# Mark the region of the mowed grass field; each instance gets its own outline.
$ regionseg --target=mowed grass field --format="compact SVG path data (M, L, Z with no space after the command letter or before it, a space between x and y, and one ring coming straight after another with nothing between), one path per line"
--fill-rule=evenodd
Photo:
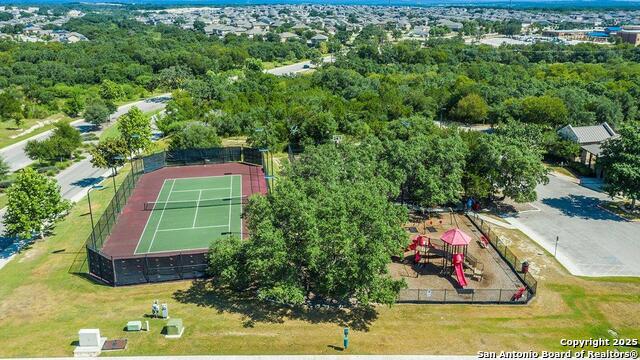
M478 351L525 350L567 350L560 345L560 339L610 338L608 330L613 328L621 337L640 338L640 279L585 279L571 276L547 254L521 233L505 230L503 234L512 240L511 246L518 255L531 261L531 269L540 279L539 296L528 306L413 305L382 306L375 309L375 313L351 314L318 311L298 312L264 306L249 299L235 297L212 288L205 283L187 281L117 288L99 285L68 271L89 233L90 225L86 200L77 204L67 219L59 224L54 235L33 245L0 271L0 357L31 356L71 356L79 328L100 328L104 337L129 339L128 350L104 355L235 354L342 354L342 326L349 325L351 330L349 354L473 354ZM183 319L186 329L182 339L165 339L160 333L163 321L151 320L151 332L127 333L122 330L127 321L139 319L149 311L154 298L168 304L171 316ZM113 194L108 178L105 190L92 192L93 208L99 213Z

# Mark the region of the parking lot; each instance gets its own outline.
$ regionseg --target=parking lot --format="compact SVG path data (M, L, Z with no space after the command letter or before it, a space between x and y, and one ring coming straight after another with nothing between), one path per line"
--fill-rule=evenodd
M640 222L630 222L599 207L600 201L608 199L607 195L581 186L564 178L551 175L549 184L538 187L538 200L530 204L539 210L521 212L516 216L505 219L519 228L553 255L557 239L557 258L573 275L592 276L640 276Z

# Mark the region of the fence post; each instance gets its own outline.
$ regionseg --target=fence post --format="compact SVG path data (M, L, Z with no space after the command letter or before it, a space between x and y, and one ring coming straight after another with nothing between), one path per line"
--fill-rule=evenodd
M447 295L447 289L444 289L444 295L443 302L446 303Z
M113 257L111 255L110 260L112 265L113 277L113 285L114 287L117 286L117 275L115 261Z
M498 303L501 304L502 302L502 289L499 289L499 294Z

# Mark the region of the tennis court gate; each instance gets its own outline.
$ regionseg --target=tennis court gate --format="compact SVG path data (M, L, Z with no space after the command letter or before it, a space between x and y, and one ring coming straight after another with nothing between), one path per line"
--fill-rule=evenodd
M86 243L88 270L93 277L111 286L118 286L197 278L206 276L207 264L206 253L196 253L180 252L172 254L158 255L136 255L114 258L102 252L103 246L114 226L120 213L125 206L139 179L142 175L168 166L180 166L212 163L242 162L263 167L265 175L269 176L272 167L269 153L263 150L241 147L225 147L227 148L193 149L161 152L133 160L132 165L132 170L125 178L111 201L95 225ZM270 187L268 176L267 181L268 187Z

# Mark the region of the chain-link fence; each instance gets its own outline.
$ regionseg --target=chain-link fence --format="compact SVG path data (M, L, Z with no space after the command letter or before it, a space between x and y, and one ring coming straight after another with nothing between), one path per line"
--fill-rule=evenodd
M518 259L508 247L491 228L489 224L478 216L478 214L474 212L468 212L467 216L476 227L481 231L484 236L500 255L509 265L518 277L526 286L531 295L535 295L537 291L537 280L527 271L523 273L523 262Z
M103 248L104 243L111 232L119 214L126 204L136 184L140 177L144 172L144 167L142 158L131 161L132 170L127 175L117 190L114 196L103 213L94 226L91 234L87 242L87 246L94 250L99 250Z
M521 292L516 289L404 289L400 291L397 301L399 303L439 303L443 304L448 303L485 304L524 304L528 302L533 295L525 291Z
M112 258L101 251L115 224L120 213L126 205L138 181L143 174L169 166L174 166L215 163L240 162L262 166L268 176L273 168L264 169L264 165L269 154L254 148L236 147L222 148L179 150L155 153L132 161L132 170L125 178L107 207L94 226L91 234L86 243L88 270L90 274L108 284L115 286L195 278L204 276L207 268L206 253L180 253L168 255L152 255Z

